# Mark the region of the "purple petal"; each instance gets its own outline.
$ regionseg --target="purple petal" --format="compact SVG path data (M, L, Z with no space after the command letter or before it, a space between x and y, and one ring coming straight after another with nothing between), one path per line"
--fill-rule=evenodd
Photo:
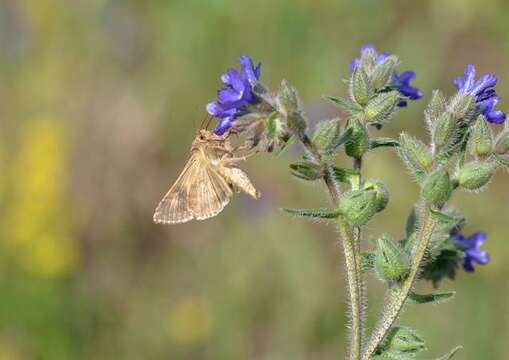
M257 65L256 70L255 68L252 60L249 56L245 55L241 55L239 59L241 66L241 71L245 76L249 82L250 84L254 84L259 78L260 74L260 64Z
M364 44L360 49L361 55L365 53L367 51L376 51L375 46L373 44L369 43L368 44Z
M361 60L357 58L355 59L353 59L350 64L350 68L351 72L355 71L356 70L359 65L360 67L361 61Z
M471 259L467 258L464 260L463 267L467 272L473 272L475 271L472 263Z
M384 52L380 54L379 54L376 59L376 63L379 64L383 63L390 55L388 52Z
M399 82L404 84L408 84L411 80L415 79L416 75L414 71L408 70L403 72L399 75L400 76L396 75Z
M473 86L475 81L475 69L474 65L470 64L469 63L466 67L464 72L463 83L460 89L461 90L468 93Z
M219 103L215 101L207 104L206 109L209 114L215 117L217 117L224 111L220 103Z
M214 131L217 135L221 135L225 133L232 125L233 119L231 118L224 118L217 124Z
M506 114L502 111L498 110L494 110L487 112L485 115L487 119L490 123L498 124L502 124L504 123L506 118Z
M497 77L493 74L486 74L488 75L483 75L474 85L469 91L472 95L477 96L481 95L482 93L488 89L493 88L497 83Z
M488 252L480 249L475 249L477 250L470 250L466 252L468 258L477 263L483 265L489 263L490 259Z
M242 93L236 91L232 88L226 87L227 88L220 89L218 92L218 98L221 103L231 103L236 102L242 99Z

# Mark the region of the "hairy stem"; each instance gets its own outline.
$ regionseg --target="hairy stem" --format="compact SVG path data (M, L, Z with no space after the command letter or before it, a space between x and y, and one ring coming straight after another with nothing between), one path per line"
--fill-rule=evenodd
M358 259L357 241L350 225L342 215L337 218L337 223L345 256L345 260L348 286L348 290L351 318L351 328L349 354L349 360L359 360L361 355L362 333L362 317L361 286L359 282L360 276L360 263ZM333 176L329 164L324 164L324 174L323 179L326 185L334 206L338 206L340 196L339 189ZM302 133L298 135L301 142L315 162L322 163L320 154L316 149L306 134Z
M354 227L353 233L354 237L354 252L356 263L357 285L358 283L359 301L360 333L361 351L364 344L365 330L364 323L365 325L366 301L365 287L361 265L361 238L362 240L361 227L356 226L358 227ZM353 159L353 169L359 171L359 176L355 184L352 184L352 190L359 190L362 185L362 177L361 173L363 160L361 156Z
M435 222L431 216L429 207L427 205L424 209L423 219L421 225L417 242L412 255L412 262L410 272L407 278L402 282L398 288L388 290L389 294L387 295L385 304L380 318L363 352L361 359L368 360L373 354L397 319L402 309L418 275L421 264L426 252L427 247L434 230Z

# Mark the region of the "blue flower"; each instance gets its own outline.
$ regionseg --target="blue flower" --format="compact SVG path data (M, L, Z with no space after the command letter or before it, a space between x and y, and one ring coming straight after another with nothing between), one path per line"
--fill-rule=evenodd
M495 87L497 83L497 78L495 74L488 74L481 76L478 80L474 79L476 74L474 65L468 64L465 69L464 75L455 79L453 82L457 89L461 92L469 94L475 97L479 110L486 118L489 122L499 124L505 123L506 115L504 112L495 109L496 106L500 99L500 97L496 94Z
M392 80L389 88L400 91L398 92L406 98L399 101L398 106L400 107L407 107L407 100L419 100L423 95L421 90L410 85L410 81L416 78L415 72L408 70L398 74L395 70L392 76ZM362 57L369 51L376 52L374 45L370 44L363 45L360 50L361 58L357 58L351 61L350 68L352 73L362 62ZM375 61L377 65L383 63L391 54L384 52L376 55Z
M466 237L460 234L456 234L454 237L454 241L457 248L464 252L465 256L463 266L466 271L470 272L474 271L473 263L481 264L482 265L486 264L490 261L490 257L488 252L482 249L481 250L481 246L486 240L487 234L483 232L477 232L470 236L471 237Z
M240 70L234 69L229 69L226 73L222 75L221 79L225 86L218 91L218 100L208 103L206 109L209 114L220 119L220 120L214 131L216 134L220 135L227 131L232 125L234 120L247 112L246 105L253 104L257 102L256 98L253 93L253 87L260 78L260 63L254 66L252 59L249 56L243 55L239 58L241 66Z
M410 81L416 78L415 72L408 70L399 74L395 71L393 74L391 86L399 91L401 95L405 96L407 98L401 100L398 104L399 107L407 107L407 99L412 100L417 100L422 98L423 94L421 90L417 88L410 85Z

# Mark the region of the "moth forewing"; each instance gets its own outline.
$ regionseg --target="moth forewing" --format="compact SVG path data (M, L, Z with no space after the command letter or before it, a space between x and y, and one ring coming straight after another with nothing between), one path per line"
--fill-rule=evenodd
M230 187L218 172L210 164L207 159L203 159L204 163L200 167L200 172L195 178L194 183L191 187L188 197L188 205L192 212L195 219L200 220L206 219L215 216L224 209L224 207L228 204L233 193Z
M176 181L160 202L157 207L153 216L154 223L174 224L187 222L193 219L193 214L188 205L188 196L196 173L200 165L198 157L198 154L193 154L187 163Z

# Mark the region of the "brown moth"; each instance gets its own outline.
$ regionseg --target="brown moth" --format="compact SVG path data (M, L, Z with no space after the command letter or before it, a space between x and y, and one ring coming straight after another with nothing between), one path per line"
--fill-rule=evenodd
M202 220L215 216L222 211L229 202L234 192L242 191L257 200L260 195L244 172L239 168L235 164L253 154L245 154L239 157L239 148L234 149L228 139L229 134L217 135L207 130L202 129L194 140L191 147L191 156L177 180L157 206L153 218L155 223L171 224L184 223L193 219Z

